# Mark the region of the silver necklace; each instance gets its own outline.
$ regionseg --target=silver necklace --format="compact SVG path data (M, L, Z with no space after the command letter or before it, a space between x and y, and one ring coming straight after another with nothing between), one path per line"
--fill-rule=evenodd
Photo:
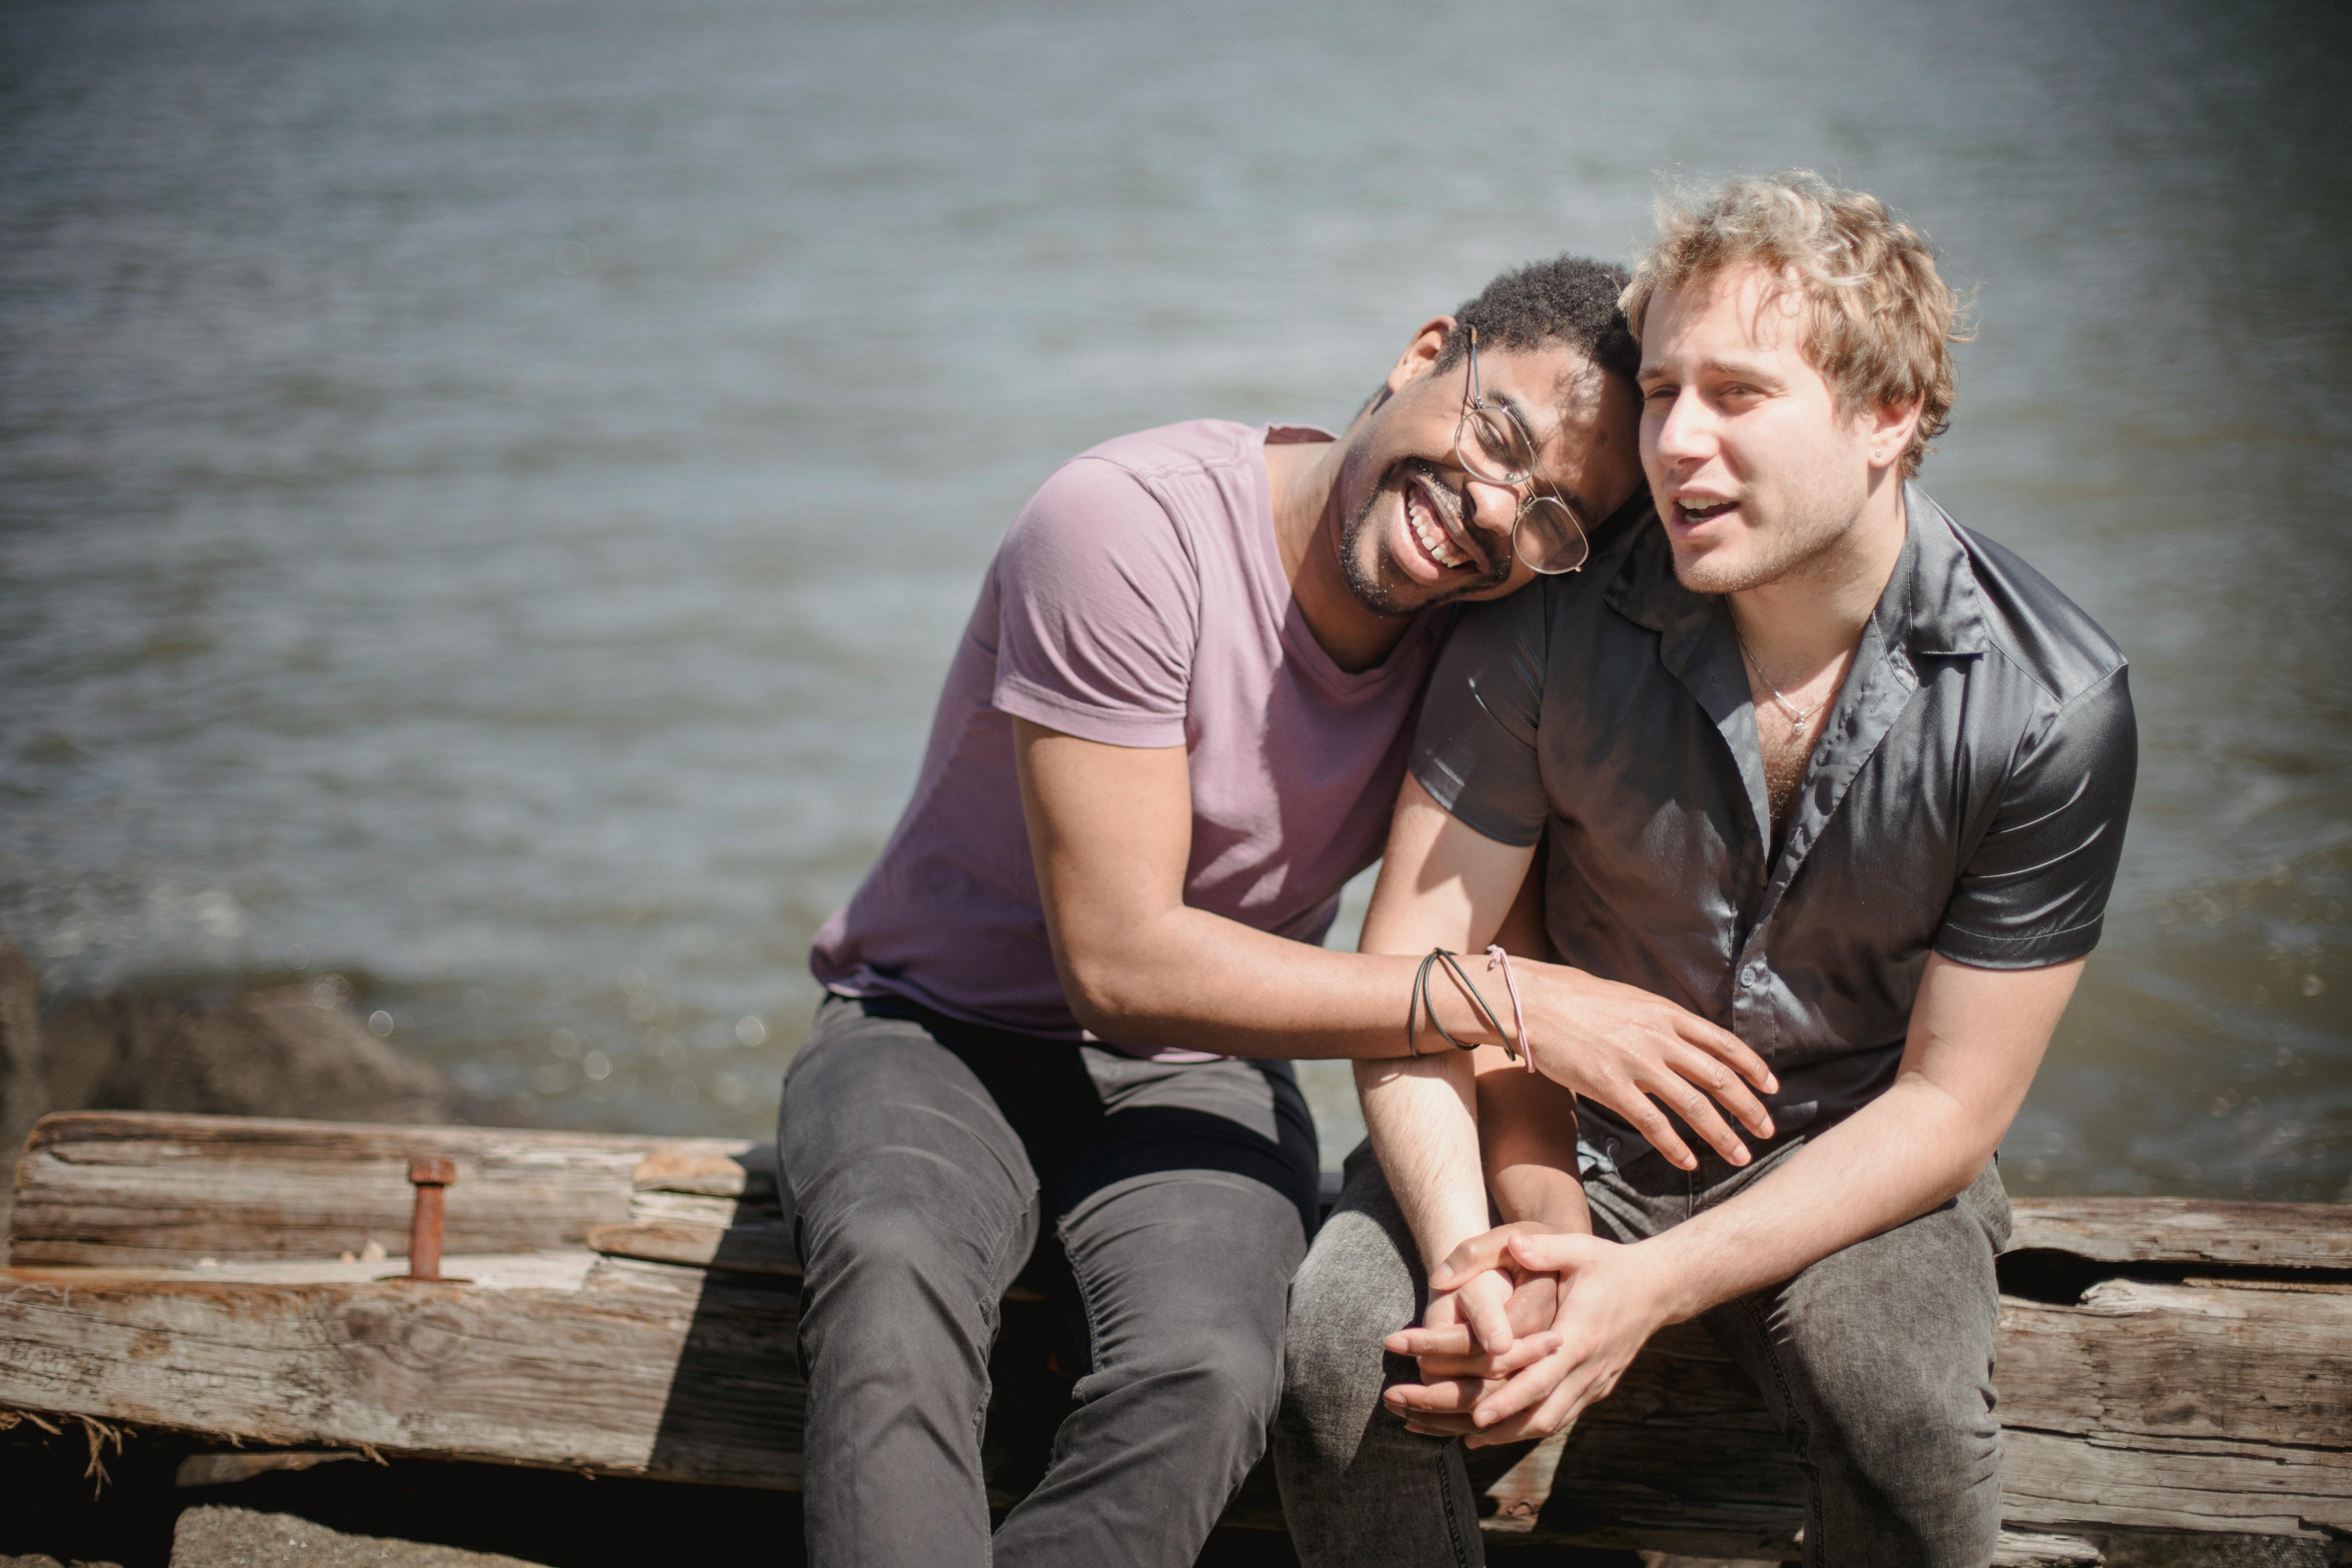
M1793 730L1801 731L1828 703L1835 694L1834 689L1810 709L1801 710L1780 690L1735 627L1735 637L1748 665L1767 688L1774 702L1789 721Z

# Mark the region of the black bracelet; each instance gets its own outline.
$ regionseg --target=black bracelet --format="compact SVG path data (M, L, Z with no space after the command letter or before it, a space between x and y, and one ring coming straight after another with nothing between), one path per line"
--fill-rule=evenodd
M1417 1045L1417 1030L1420 1015L1426 1010L1430 1024L1445 1041L1458 1050L1471 1051L1478 1047L1454 1038L1440 1021L1430 994L1430 976L1433 965L1442 963L1466 991L1498 1035L1503 1032L1501 1022L1450 951L1436 947L1422 959L1409 1000L1407 1036L1409 1052L1416 1058L1423 1055Z

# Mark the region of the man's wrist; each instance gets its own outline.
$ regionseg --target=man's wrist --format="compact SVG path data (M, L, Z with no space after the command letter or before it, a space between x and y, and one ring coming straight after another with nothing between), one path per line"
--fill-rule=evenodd
M1676 1244L1681 1240L1672 1230L1626 1246L1625 1258L1636 1265L1643 1310L1657 1328L1696 1318L1719 1302L1709 1299L1695 1258L1689 1256L1689 1248Z
M1475 981L1455 973L1453 966L1432 962L1425 974L1425 986L1417 973L1412 1003L1419 1026L1419 1051L1501 1045L1507 1035L1498 1026L1508 1013L1491 1013L1492 1001ZM1449 1046L1444 1036L1450 1035L1460 1046Z

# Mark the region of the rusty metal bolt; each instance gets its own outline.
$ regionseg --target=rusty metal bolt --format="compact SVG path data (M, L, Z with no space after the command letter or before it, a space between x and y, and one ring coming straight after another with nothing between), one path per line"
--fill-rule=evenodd
M457 1180L456 1165L446 1159L418 1157L411 1160L407 1177L415 1188L409 1247L410 1270L404 1278L424 1281L439 1281L444 1225L443 1191Z

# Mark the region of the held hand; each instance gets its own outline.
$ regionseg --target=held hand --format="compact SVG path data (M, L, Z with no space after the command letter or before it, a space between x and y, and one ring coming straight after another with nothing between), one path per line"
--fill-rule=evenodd
M1532 1273L1509 1262L1496 1241L1480 1249L1496 1266L1472 1267L1467 1260L1475 1239L1454 1251L1440 1268L1450 1283L1444 1289L1433 1289L1421 1326L1389 1337L1386 1347L1403 1353L1407 1336L1437 1335L1448 1347L1448 1354L1422 1356L1422 1371L1426 1379L1502 1378L1557 1349L1557 1338L1549 1331L1557 1310L1557 1277L1549 1273ZM1517 1222L1488 1235L1545 1234L1535 1222Z
M1557 1312L1559 1280L1552 1271L1531 1271L1515 1263L1507 1246L1514 1236L1535 1237L1554 1234L1538 1221L1525 1220L1507 1224L1460 1243L1431 1273L1430 1307L1420 1326L1390 1335L1383 1345L1393 1352L1419 1357L1474 1358L1495 1353L1528 1336L1549 1330ZM1475 1290L1477 1307L1488 1315L1474 1322L1457 1304ZM1442 1316L1438 1303L1450 1303Z
M1661 1100L1735 1166L1748 1163L1748 1151L1710 1100L1710 1095L1759 1139L1772 1136L1771 1118L1748 1087L1769 1094L1780 1087L1770 1068L1737 1037L1665 999L1630 985L1602 980L1566 966L1520 961L1521 991L1536 1066L1545 1076L1615 1111L1680 1169L1694 1169L1697 1162L1656 1102Z
M1433 1328L1460 1340L1467 1355L1500 1356L1510 1351L1519 1337L1508 1310L1514 1285L1513 1273L1507 1267L1457 1270L1445 1290L1432 1289L1422 1327ZM1529 1326L1539 1329L1549 1327L1548 1321Z
M1436 1377L1421 1385L1400 1385L1386 1391L1385 1402L1412 1430L1432 1436L1461 1436L1471 1447L1548 1436L1571 1422L1584 1407L1609 1394L1646 1340L1668 1320L1666 1282L1658 1278L1648 1251L1580 1234L1488 1234L1467 1244L1476 1263L1483 1254L1530 1272L1557 1271L1562 1284L1552 1331L1558 1346L1507 1375ZM1454 1324L1427 1326L1390 1339L1390 1349L1432 1359L1423 1365L1442 1365L1467 1342ZM1452 1260L1432 1276L1433 1283L1453 1281Z

